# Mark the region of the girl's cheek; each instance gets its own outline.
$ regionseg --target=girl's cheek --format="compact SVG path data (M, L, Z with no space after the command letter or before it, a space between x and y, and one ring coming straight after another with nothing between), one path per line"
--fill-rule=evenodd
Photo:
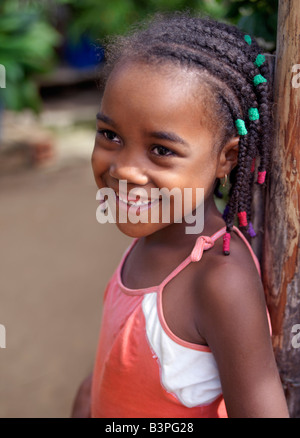
M107 158L100 148L96 148L98 147L96 145L95 147L92 154L91 161L94 172L96 171L100 172L102 170L103 172L108 165L108 161Z
M104 171L103 167L98 159L93 156L92 159L92 168L94 176L95 181L98 187L99 188L103 187L103 183L102 178Z
M96 178L96 176L98 173L99 164L99 160L97 158L94 153L92 155L91 162L94 175Z

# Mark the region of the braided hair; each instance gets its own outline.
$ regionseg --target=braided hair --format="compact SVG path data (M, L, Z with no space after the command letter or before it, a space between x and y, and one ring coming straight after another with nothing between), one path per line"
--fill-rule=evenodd
M127 36L116 37L106 48L106 64L104 70L104 78L108 78L109 74L116 65L130 60L143 62L154 65L173 64L199 72L199 77L210 89L213 100L215 122L220 127L219 132L218 147L222 148L230 138L240 135L237 166L230 172L230 183L229 200L223 214L226 225L226 232L224 236L223 251L226 256L230 253L230 236L237 214L240 228L247 230L251 236L255 235L251 222L252 188L257 167L257 184L263 184L268 170L272 130L271 103L271 94L268 67L256 41L235 27L206 18L195 17L188 13L177 13L169 15L157 15L140 28L136 28ZM220 181L218 180L216 186L218 190Z

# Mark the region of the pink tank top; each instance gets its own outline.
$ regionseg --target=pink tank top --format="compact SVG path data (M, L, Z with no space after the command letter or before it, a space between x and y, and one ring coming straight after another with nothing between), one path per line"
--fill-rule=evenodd
M162 295L164 287L168 282L190 263L199 261L204 251L212 247L217 239L226 233L225 227L210 237L202 236L198 238L190 255L157 286L140 289L130 289L124 286L121 279L122 268L127 257L138 239L134 239L124 254L118 267L109 282L105 292L102 322L93 375L91 409L92 417L113 418L202 418L227 417L217 365L209 347L184 341L171 332L165 321L162 309ZM240 231L234 226L234 231L239 235L248 247L260 275L259 263L248 242Z

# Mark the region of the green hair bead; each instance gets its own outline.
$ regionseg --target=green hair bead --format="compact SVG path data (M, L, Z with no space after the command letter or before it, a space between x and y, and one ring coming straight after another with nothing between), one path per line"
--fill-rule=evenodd
M258 120L260 116L259 115L258 109L256 108L250 108L248 111L249 119L252 121Z
M251 35L245 35L244 38L247 44L251 45L252 44L252 40L250 36Z
M256 75L253 80L255 86L256 86L262 83L267 82L267 79L265 78L261 75Z
M235 122L235 124L237 128L239 135L247 135L248 131L247 131L244 120L240 119L237 119Z
M262 54L258 54L255 61L254 60L254 64L258 67L260 67L266 60L265 56Z

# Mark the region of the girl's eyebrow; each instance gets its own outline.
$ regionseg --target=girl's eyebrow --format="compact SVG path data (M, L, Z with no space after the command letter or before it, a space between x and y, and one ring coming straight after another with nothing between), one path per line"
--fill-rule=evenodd
M96 115L96 119L102 121L107 124L111 125L111 126L115 127L115 124L113 120L109 117L103 113L102 112L98 112Z
M152 132L149 134L150 136L160 140L165 140L169 141L173 143L179 143L187 147L190 145L183 139L180 136L173 132L159 131L154 131L156 132Z

